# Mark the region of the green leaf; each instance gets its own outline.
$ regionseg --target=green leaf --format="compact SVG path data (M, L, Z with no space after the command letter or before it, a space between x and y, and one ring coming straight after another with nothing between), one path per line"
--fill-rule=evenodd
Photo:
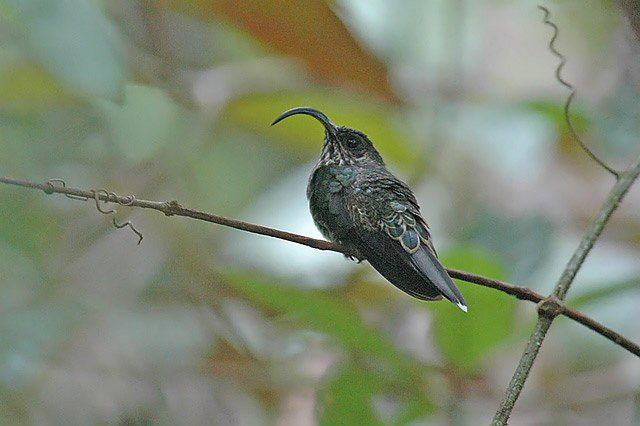
M0 68L0 102L3 106L22 112L33 112L45 110L61 104L70 104L76 99L67 92L48 72L38 65L24 62L19 62Z
M374 411L373 398L383 387L380 378L367 371L348 364L329 380L321 394L320 401L320 425L378 425L382 423Z
M8 4L14 7L19 18L23 21L26 41L32 51L41 64L63 84L78 93L91 96L101 96L117 99L121 97L125 72L123 52L118 34L94 3L87 0L8 0Z
M406 360L404 356L398 353L394 345L379 331L364 324L356 309L339 296L325 290L314 290L298 288L264 280L260 277L233 275L227 275L228 284L262 307L274 310L282 314L295 318L297 324L325 333L335 338L347 347L369 353L391 362L397 367L402 368L406 367Z
M530 110L540 113L552 122L557 128L559 133L568 133L569 131L566 126L566 123L564 111L564 103L561 102L540 99L522 103L521 105ZM571 119L572 123L578 132L583 131L590 125L588 116L575 105L573 105L571 111Z
M230 103L224 112L222 121L242 126L266 137L274 138L286 144L287 148L316 155L320 152L324 135L322 126L318 123L314 123L312 118L303 116L292 118L273 127L269 126L274 119L283 112L291 108L301 106L310 106L325 112L334 123L361 130L367 134L385 159L408 168L417 164L420 159L414 152L415 143L407 132L397 126L393 126L389 117L393 115L389 104L375 102L370 99L352 95L346 96L326 91L315 91L301 92L282 92L264 95L251 95Z
M435 337L444 358L454 371L461 375L475 373L479 371L485 358L503 341L511 334L514 317L514 313L517 302L515 298L489 288L457 282L469 306L469 313L464 313L449 303L432 303L428 305L435 315ZM448 252L442 259L443 263L449 266L502 280L506 272L499 262L478 249L458 249Z

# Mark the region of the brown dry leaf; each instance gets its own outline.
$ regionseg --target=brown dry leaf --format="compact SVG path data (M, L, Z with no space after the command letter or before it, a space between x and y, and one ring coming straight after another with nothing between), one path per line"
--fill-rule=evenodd
M399 100L390 87L386 68L383 63L360 45L326 2L306 0L288 1L275 0L251 1L213 0L167 0L166 4L175 9L196 16L201 19L213 21L222 19L242 28L270 47L287 55L300 59L316 77L329 83L358 89L374 93L386 100L397 102Z

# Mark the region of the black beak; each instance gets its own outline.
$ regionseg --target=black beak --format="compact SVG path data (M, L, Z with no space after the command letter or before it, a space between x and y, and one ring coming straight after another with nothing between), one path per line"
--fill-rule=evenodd
M274 125L288 117L298 114L302 114L309 115L321 122L324 127L326 131L331 137L335 138L337 134L337 127L325 114L318 110L310 107L298 107L289 110L283 113L278 117L275 120L271 125Z

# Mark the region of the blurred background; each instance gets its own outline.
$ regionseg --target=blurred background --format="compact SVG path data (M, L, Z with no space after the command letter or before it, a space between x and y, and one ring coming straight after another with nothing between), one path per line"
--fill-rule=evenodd
M150 200L177 200L185 206L317 237L304 197L307 178L320 151L324 131L312 118L299 116L272 128L270 122L286 109L306 105L321 109L335 122L364 131L371 137L393 172L411 184L433 231L435 244L445 265L505 280L548 294L614 181L586 156L567 132L561 110L568 93L553 77L558 61L546 47L553 31L542 23L542 13L532 1L361 0L321 1L137 0L0 0L0 174L41 182L56 176L74 188L101 188ZM535 306L484 287L458 282L470 306L466 316L451 303L421 303L396 290L365 263L348 262L340 255L153 211L118 207L117 220L131 220L144 235L142 245L128 229L117 230L91 203L0 184L0 424L363 425L473 425L490 423L536 318ZM564 75L578 90L571 117L586 143L614 167L623 168L640 150L640 51L632 2L569 0L547 4L561 32L556 46L569 58ZM511 419L514 425L628 425L640 423L640 364L634 356L576 323L560 317L554 324ZM640 190L636 184L614 216L569 293L569 303L631 339L640 341Z

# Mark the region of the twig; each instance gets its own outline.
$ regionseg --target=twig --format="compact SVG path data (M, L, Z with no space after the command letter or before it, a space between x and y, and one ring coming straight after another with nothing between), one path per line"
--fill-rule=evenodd
M615 210L629 189L640 173L640 157L622 173L616 171L608 166L589 149L582 141L575 130L572 124L569 111L571 102L575 95L575 88L561 77L561 71L567 59L556 49L554 44L559 32L558 27L549 19L550 13L548 9L542 6L538 6L544 13L543 22L553 28L554 33L548 45L551 52L561 60L556 70L556 80L571 91L566 101L564 109L565 120L573 136L582 148L592 159L616 178L616 182L602 206L598 215L590 229L583 237L580 244L569 261L550 296L538 304L538 320L494 418L492 425L506 425L516 402L522 390L548 331L553 321L558 314L562 313L562 303L581 266ZM582 321L583 324L592 329L593 324L589 325L590 321Z
M538 8L543 11L545 15L543 19L544 23L552 28L554 32L552 37L549 42L548 48L560 61L556 69L555 75L558 82L570 90L570 94L567 98L564 105L564 117L567 125L573 137L587 154L594 161L615 177L619 178L620 173L609 166L595 154L581 139L572 123L570 112L570 107L576 93L575 88L562 77L561 73L566 63L566 59L564 55L557 50L555 46L555 42L559 33L559 29L556 24L549 19L550 13L546 7L538 5Z
M162 202L142 200L132 196L122 197L118 196L112 192L100 191L86 191L70 187L49 185L48 183L42 184L6 177L0 177L2 183L43 190L47 194L58 193L73 197L73 199L86 200L97 196L99 200L114 202L134 207L147 208L157 210L168 216L183 216L201 220L261 235L268 236L296 243L320 250L332 251L348 255L352 254L342 246L331 242L311 238L259 225L249 223L183 207L176 201ZM451 277L471 283L495 289L514 296L519 299L539 303L545 300L543 296L528 288L517 286L498 280L469 272L448 268L447 270ZM640 357L640 346L614 331L595 321L578 311L563 304L559 304L559 313L584 325L635 355Z
M446 268L451 277L475 284L495 289L514 296L519 299L529 301L536 303L540 303L546 300L544 296L534 291L524 287L514 285L501 281L475 274L450 268ZM560 309L558 313L567 317L587 327L611 341L626 349L633 354L640 357L640 345L633 342L611 329L603 325L592 319L578 310L565 305L561 301L556 308Z
M515 404L521 392L544 339L555 317L559 313L557 309L558 302L563 301L578 271L613 213L629 189L640 173L640 157L638 157L632 165L620 175L599 212L588 233L586 233L564 270L555 287L550 297L543 301L551 304L544 309L539 309L539 315L538 320L515 372L508 387L503 400L493 420L493 425L506 425ZM584 324L593 329L590 325Z
M95 208L101 213L107 215L112 215L112 223L115 228L120 229L127 227L138 236L138 241L137 243L139 246L143 239L142 233L138 231L131 221L127 221L121 224L117 223L115 216L118 212L114 209L104 210L100 203L101 199L99 195L100 193L104 193L107 198L111 195L118 200L117 203L124 206L130 206L134 198L133 196L119 197L113 192L109 192L105 189L90 190L91 196L95 201ZM49 194L53 193L56 185L61 186L63 189L66 185L66 183L63 179L55 178L51 178L45 182L46 189L44 189L45 193ZM87 201L90 197L69 194L65 194L68 198L76 200Z

